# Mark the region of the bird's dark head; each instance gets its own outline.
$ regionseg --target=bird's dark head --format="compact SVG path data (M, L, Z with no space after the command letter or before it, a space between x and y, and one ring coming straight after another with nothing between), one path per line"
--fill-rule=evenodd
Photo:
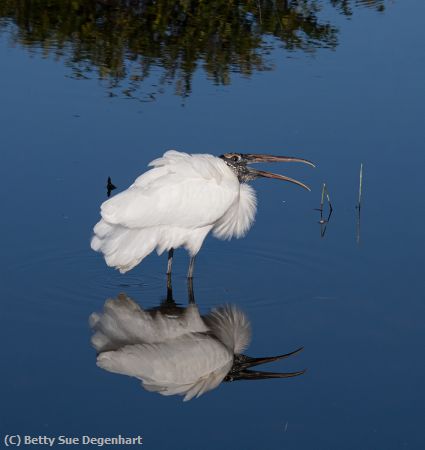
M281 175L259 170L256 170L250 167L248 164L266 162L301 162L315 167L313 163L305 159L293 157L268 155L269 154L253 154L231 153L226 153L220 156L236 175L241 183L245 181L245 183L260 177L273 178L291 182L296 184L308 190L311 190L307 185L291 178Z
M300 352L304 348L302 347L294 351L286 354L270 357L253 358L242 354L235 354L233 365L223 381L227 382L245 379L246 380L264 379L273 378L288 378L298 376L303 374L305 370L294 372L284 372L280 373L274 372L267 372L252 370L246 370L251 367L286 358Z

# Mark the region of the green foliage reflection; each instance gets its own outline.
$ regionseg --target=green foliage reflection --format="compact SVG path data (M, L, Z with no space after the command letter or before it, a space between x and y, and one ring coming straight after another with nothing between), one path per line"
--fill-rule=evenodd
M159 86L174 84L177 94L184 96L190 94L192 78L196 68L201 65L215 84L230 84L230 73L237 72L249 77L255 71L269 70L271 67L266 57L274 46L279 45L290 51L297 50L311 52L320 47L334 48L337 44L337 30L332 24L319 22L318 14L320 7L320 0L249 0L243 1L221 0L148 0L1 0L0 5L0 29L7 30L11 33L13 42L28 48L42 49L44 55L63 58L72 69L73 76L80 78L90 77L92 72L101 79L106 80L111 96L116 87L121 87L127 95L132 96L151 75ZM348 0L330 0L344 13L351 13ZM381 0L356 0L371 4L381 4Z

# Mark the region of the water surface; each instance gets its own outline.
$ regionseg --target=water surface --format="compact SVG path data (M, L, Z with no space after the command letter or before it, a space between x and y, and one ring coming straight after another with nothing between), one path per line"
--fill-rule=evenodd
M1 227L3 236L1 328L4 338L0 417L1 431L40 434L142 435L148 448L340 449L421 449L425 444L424 430L423 343L425 337L423 203L424 55L423 2L412 0L408 2L353 1L311 2L248 2L243 12L226 10L214 26L199 8L196 15L171 14L165 1L149 4L150 12L137 10L137 1L118 8L115 2L75 2L76 14L69 14L68 2L55 2L57 9L36 1L28 12L24 2L2 2L1 60L2 202ZM166 258L153 255L125 276L110 269L89 247L92 226L97 222L108 175L119 190L124 189L157 157L170 147L191 153L236 151L293 154L315 161L317 169L282 164L276 170L309 183L312 193L270 179L254 182L260 203L256 223L245 239L223 242L208 237L198 257L194 283L197 303L202 313L225 303L236 303L251 320L254 337L248 353L256 355L285 353L304 344L305 350L293 359L270 366L270 370L309 370L295 379L227 383L191 402L144 391L135 379L105 372L95 366L95 351L90 345L89 314L100 310L106 299L125 292L145 307L156 306L166 293ZM183 250L176 252L173 283L175 300L185 305L187 256ZM322 183L327 182L334 210L324 238L320 237L319 207ZM364 167L360 244L356 236L356 207L360 162ZM153 5L165 7L164 16L158 16ZM153 26L140 36L140 24ZM145 70L132 79L135 68Z

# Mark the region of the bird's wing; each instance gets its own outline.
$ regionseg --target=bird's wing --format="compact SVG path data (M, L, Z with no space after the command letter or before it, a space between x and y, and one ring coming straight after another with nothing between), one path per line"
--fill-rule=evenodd
M171 225L176 227L189 228L199 228L213 224L222 217L238 198L239 194L239 183L236 177L223 161L210 155L188 155L177 152L167 152L163 158L153 162L155 167L138 178L131 187L103 203L101 209L102 218L109 224L123 226L129 228L145 228ZM169 162L165 156L170 153L177 161Z
M93 313L90 317L90 325L94 332L91 341L95 349L99 352L116 350L127 345L162 342L170 339L174 339L182 335L195 332L204 332L208 330L201 318L196 305L189 305L180 317L169 317L158 312L153 314L144 310L131 299L124 294L120 294L117 299L110 299L105 302L103 312L99 313Z
M205 334L196 333L182 336L176 339L156 344L146 344L128 345L116 351L105 352L98 355L97 362L98 366L111 372L123 374L135 377L141 380L145 389L157 392L163 395L173 395L177 394L185 396L184 400L188 400L218 386L230 370L233 362L233 355L217 340Z

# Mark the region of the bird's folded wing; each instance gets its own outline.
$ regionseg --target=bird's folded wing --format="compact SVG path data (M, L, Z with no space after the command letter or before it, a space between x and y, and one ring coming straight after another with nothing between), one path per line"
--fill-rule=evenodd
M98 355L97 363L99 367L112 372L133 376L141 380L147 390L159 392L163 395L172 395L176 394L185 395L185 400L201 394L218 386L227 374L233 364L233 355L219 341L205 334L197 333L189 335L184 335L177 339L156 344L144 344L128 345L116 351L105 352Z
M226 183L218 184L214 179L206 180L199 178L185 178L177 174L169 174L158 179L148 187L143 188L135 186L131 187L103 203L101 210L102 218L110 224L119 225L129 228L142 228L172 225L176 227L189 228L198 228L213 224L224 215L236 200L238 195L238 190L232 186L230 189Z

